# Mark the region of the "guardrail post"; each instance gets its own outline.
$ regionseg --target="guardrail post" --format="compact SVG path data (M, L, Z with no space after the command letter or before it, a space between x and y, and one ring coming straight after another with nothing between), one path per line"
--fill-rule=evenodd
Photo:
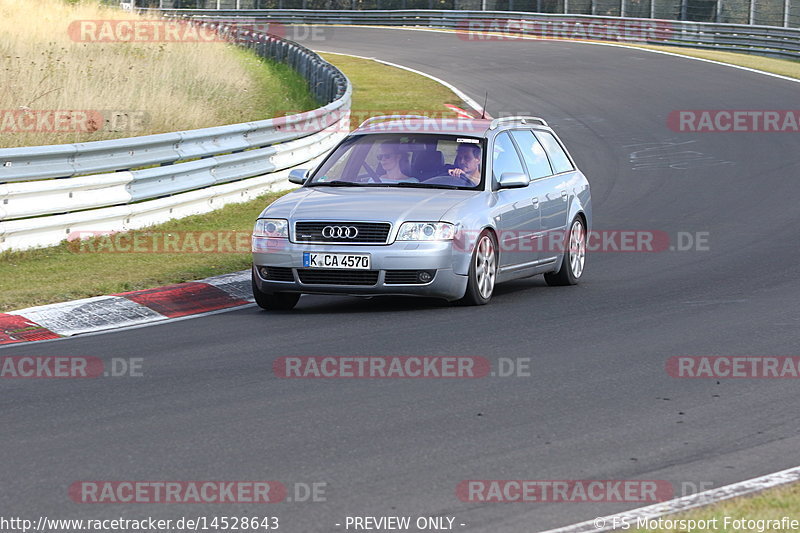
M655 6L656 0L650 0L650 18L653 19L655 18ZM595 14L594 10L593 12L593 16Z
M755 0L750 0L749 17L748 24L752 25L754 24L755 10Z
M785 0L784 3L784 8L783 27L789 27L789 18L791 7L791 0Z
M626 15L626 1L624 0L620 0L620 15L621 17L625 17Z

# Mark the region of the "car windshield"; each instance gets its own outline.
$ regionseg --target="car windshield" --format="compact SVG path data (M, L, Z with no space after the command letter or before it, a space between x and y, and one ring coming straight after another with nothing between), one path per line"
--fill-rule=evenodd
M376 134L354 135L341 144L325 161L308 182L306 186L404 187L474 189L480 188L483 182L483 148L481 139L454 135L430 134Z

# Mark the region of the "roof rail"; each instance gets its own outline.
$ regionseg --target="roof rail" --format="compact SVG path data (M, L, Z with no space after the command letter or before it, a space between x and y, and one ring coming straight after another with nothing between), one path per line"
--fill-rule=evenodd
M397 119L411 118L422 119L429 119L430 117L419 115L382 115L380 116L370 117L360 124L359 128L363 127L373 122L376 122L380 120Z
M521 124L525 124L529 122L533 122L543 126L550 127L545 120L539 117L529 116L510 116L506 117L502 117L494 119L488 128L492 130L497 128L501 123L508 122L520 122Z

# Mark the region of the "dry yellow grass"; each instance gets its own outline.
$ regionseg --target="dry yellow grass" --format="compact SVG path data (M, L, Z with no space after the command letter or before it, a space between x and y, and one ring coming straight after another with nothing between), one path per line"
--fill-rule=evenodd
M300 77L285 66L265 63L252 54L227 43L188 42L112 43L75 42L68 33L70 22L84 20L144 19L137 15L86 1L70 4L60 0L0 0L0 112L30 108L34 110L87 110L131 112L145 123L141 131L97 131L93 133L0 131L0 147L68 143L205 127L267 118L284 109L308 109L315 106Z

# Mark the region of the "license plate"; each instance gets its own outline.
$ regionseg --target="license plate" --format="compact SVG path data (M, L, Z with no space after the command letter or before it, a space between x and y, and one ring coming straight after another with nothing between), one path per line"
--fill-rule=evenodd
M319 253L311 252L303 252L303 266L309 268L327 268L350 269L370 269L370 255L366 254Z

